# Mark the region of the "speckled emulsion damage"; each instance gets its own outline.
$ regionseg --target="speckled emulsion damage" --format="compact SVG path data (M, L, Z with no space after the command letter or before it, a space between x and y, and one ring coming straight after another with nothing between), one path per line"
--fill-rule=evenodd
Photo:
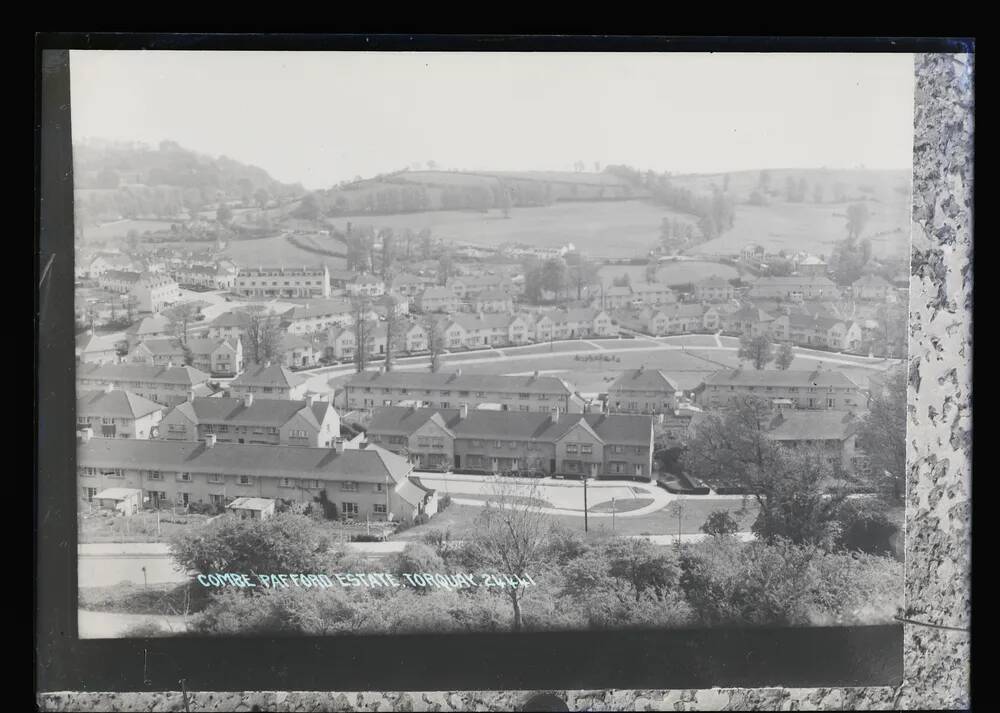
M910 290L908 470L906 521L906 618L919 624L905 624L904 682L900 688L645 690L554 691L573 710L722 710L953 709L969 707L970 651L969 647L971 546L971 344L973 145L973 58L969 55L916 55L912 256ZM221 711L226 710L322 711L484 711L516 709L531 697L529 692L280 692L52 693L41 696L40 705L47 710Z

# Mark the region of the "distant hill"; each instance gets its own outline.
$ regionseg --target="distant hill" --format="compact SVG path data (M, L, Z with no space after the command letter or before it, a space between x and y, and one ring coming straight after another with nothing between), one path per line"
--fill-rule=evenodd
M549 205L563 201L627 200L646 196L645 190L617 176L607 173L540 171L470 171L407 170L348 183L317 194L322 212L331 215L378 215L435 210L482 210Z
M221 202L236 207L275 207L299 198L306 192L300 184L290 185L276 181L265 170L225 157L212 157L186 149L171 141L164 141L154 148L143 144L91 140L74 144L74 179L78 221L86 225L124 219L182 219L199 211L214 210Z

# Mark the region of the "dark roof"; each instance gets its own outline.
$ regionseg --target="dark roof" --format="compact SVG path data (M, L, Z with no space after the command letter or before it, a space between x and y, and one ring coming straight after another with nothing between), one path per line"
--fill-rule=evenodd
M313 300L306 303L296 305L280 315L285 320L290 320L314 318L332 315L338 315L351 312L352 307L349 301L345 300Z
M112 382L129 382L136 381L169 384L197 385L207 381L210 377L202 371L189 366L177 366L171 367L150 365L135 363L122 363L116 364L82 365L77 372L77 379L88 379Z
M706 377L704 384L709 385L719 385L797 387L829 386L853 388L858 388L856 384L841 372L826 369L808 370L739 370L720 370Z
M128 391L115 389L109 392L101 390L79 392L77 400L77 416L139 418L164 409L163 406Z
M487 391L536 393L557 393L561 395L570 395L573 391L566 382L559 378L547 376L509 376L476 374L403 372L397 371L386 373L373 371L353 374L345 384L352 387L403 388L418 390L438 389L468 391L472 392Z
M457 422L460 411L455 409L416 408L400 406L382 407L374 409L373 417L368 427L368 432L389 435L407 435L416 431L435 415L439 414L442 422L448 427Z
M300 413L314 426L318 428L330 406L327 402L310 408L306 401L273 399L254 399L249 407L245 406L242 398L205 397L182 403L174 408L196 423L211 423L244 424L280 426L286 423L294 416Z
M210 327L244 327L249 324L250 318L248 314L241 310L233 310L220 315L211 323Z
M633 390L642 391L665 390L671 392L675 392L680 390L676 383L661 370L653 369L630 369L622 372L621 376L609 387L609 392L619 390Z
M265 364L249 364L244 371L231 382L231 386L263 386L294 387L303 383L307 379L292 372L280 364L273 364L269 366Z
M145 339L139 342L136 346L144 346L149 350L151 354L163 356L183 355L184 351L180 340L176 338L156 338L152 339Z
M387 476L395 482L405 479L413 467L404 459L384 449L370 445L363 449L345 449L340 455L333 449L296 446L217 443L211 447L202 442L130 439L93 439L78 444L77 457L79 465L87 467L115 467L188 472L309 478L323 480L356 480L381 481Z

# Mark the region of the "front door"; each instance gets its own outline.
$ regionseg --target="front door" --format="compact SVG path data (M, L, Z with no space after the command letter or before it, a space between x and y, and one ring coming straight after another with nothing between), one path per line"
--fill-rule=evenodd
M457 469L461 468L461 456L457 454L454 457L454 465L455 469Z

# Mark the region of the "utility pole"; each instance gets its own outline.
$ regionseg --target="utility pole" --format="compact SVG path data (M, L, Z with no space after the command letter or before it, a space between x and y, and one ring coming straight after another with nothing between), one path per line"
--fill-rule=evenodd
M616 498L612 497L612 516L613 534L615 530L615 514L616 512L615 499Z
M583 477L584 493L584 505L585 527L585 532L589 532L588 519L587 489L587 478L585 473Z

